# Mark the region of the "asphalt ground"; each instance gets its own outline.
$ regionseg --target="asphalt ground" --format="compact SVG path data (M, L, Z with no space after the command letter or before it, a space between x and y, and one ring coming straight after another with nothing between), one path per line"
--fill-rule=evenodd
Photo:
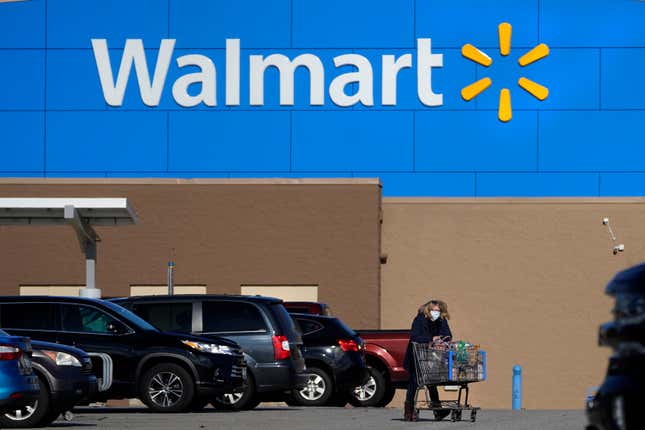
M583 411L540 411L483 410L479 412L475 424L467 420L461 422L435 421L430 411L421 411L421 420L416 423L402 422L403 410L393 408L340 408L264 407L260 406L254 410L241 412L221 412L208 407L204 411L182 414L164 414L152 413L142 408L79 408L74 411L75 417L69 422L59 420L52 424L51 428L75 430L79 429L114 429L167 430L214 429L270 430L363 429L395 429L399 428L468 430L557 430L584 429L586 421ZM468 419L471 415L464 413L464 418Z

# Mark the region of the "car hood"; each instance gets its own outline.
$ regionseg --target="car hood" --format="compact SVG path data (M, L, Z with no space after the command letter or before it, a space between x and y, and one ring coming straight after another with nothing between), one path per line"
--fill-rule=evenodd
M90 357L85 351L71 346L54 343L32 340L31 342L33 350L45 350L68 353L75 356L81 358Z

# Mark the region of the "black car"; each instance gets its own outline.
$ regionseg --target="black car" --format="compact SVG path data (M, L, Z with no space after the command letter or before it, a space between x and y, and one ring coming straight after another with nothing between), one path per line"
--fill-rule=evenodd
M364 383L369 377L368 369L365 360L364 345L362 339L339 319L333 317L292 313L291 317L296 321L302 333L303 343L303 352L309 376L306 387L299 390L293 390L291 402L305 406L321 406L332 402L337 405L346 398L348 393Z
M78 403L88 402L91 396L95 393L97 386L97 379L92 373L92 363L89 355L79 349L63 345L37 341L31 341L32 347L32 366L40 387L40 393L38 398L19 408L10 411L0 416L0 427L7 428L25 428L48 425L62 413L71 409ZM0 335L5 333L0 329Z
M120 306L104 300L73 297L0 297L0 324L9 333L47 342L54 342L74 346L84 350L92 357L94 370L98 378L98 389L92 401L138 397L151 409L162 412L174 412L203 407L208 400L225 393L244 389L245 367L243 355L235 342L216 337L205 338L176 333L163 333L140 318Z
M216 408L227 409L251 409L266 400L283 400L285 391L304 386L306 380L305 363L300 350L302 340L281 299L258 296L208 295L181 295L179 296L153 296L112 299L116 303L130 310L160 329L217 338L221 336L236 342L241 346L244 352L249 372L246 390L241 393L230 393L217 399L212 403Z
M645 396L643 392L645 385L645 263L618 273L608 285L606 293L616 299L614 309L614 321L601 325L599 333L599 345L612 347L614 351L610 359L606 377L595 396L587 402L587 412L589 423L586 430L631 430L642 429L645 419L640 413Z

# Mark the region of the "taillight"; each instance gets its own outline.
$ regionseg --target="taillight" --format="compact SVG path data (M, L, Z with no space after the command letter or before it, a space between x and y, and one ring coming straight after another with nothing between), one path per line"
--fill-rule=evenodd
M21 355L22 353L21 349L13 346L4 345L0 345L0 360L14 360L18 359Z
M290 347L289 342L286 336L278 336L274 335L272 338L274 350L274 357L276 361L284 360L290 357Z
M341 349L346 352L353 351L353 352L357 352L361 349L359 345L356 341L352 340L338 340L338 343Z

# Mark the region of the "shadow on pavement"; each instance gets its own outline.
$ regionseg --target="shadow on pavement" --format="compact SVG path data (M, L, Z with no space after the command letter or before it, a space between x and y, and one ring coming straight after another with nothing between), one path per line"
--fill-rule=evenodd
M432 419L420 418L415 422L451 422L448 420L442 420ZM406 422L403 418L394 418L390 420L393 421Z
M74 414L103 414L107 415L112 414L122 414L126 413L130 414L134 413L149 414L160 414L160 413L147 408L129 407L122 408L112 407L110 408L76 408L73 410ZM197 411L188 412L186 413L199 414L211 414L216 413L223 414L242 414L246 412L280 411L285 412L298 411L302 410L301 408L287 407L282 408L276 407L259 407L246 411L237 411L221 410L210 408ZM60 423L63 425L66 423Z

